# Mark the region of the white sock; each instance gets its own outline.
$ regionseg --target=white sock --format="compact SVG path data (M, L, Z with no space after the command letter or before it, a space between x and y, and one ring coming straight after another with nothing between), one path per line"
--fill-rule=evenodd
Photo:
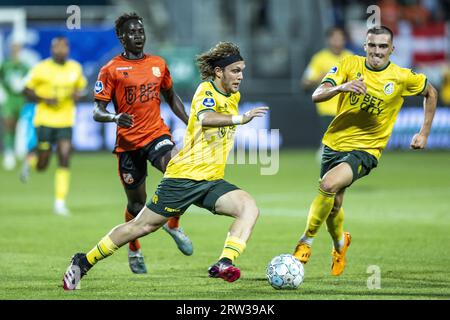
M335 249L338 251L339 251L343 248L344 244L344 240L345 238L343 234L341 238L341 239L337 241L335 240L333 240L333 244Z
M310 237L307 237L307 236L303 234L299 241L299 242L304 243L310 246L312 246L312 245L314 238Z

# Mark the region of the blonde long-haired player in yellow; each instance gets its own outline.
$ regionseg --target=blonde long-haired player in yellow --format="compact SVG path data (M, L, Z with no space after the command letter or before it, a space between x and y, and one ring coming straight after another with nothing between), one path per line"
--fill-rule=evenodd
M394 48L392 31L382 25L368 30L364 47L367 57L351 56L343 59L341 63L330 70L312 96L314 102L326 101L338 95L337 114L325 134L322 142L325 146L322 161L319 190L310 207L306 228L295 249L294 254L303 264L307 263L311 255L311 245L321 226L325 222L333 242L331 274L338 277L344 271L347 251L351 242L350 233L343 231L344 211L342 207L345 189L358 179L366 175L377 166L379 160L392 132L397 115L403 104L404 97L416 95L424 95L424 119L420 132L412 137L411 149L425 149L436 107L437 93L435 89L427 80L426 76L398 66L389 61Z
M249 194L223 179L228 155L233 146L236 126L246 124L256 117L265 116L268 107L257 107L239 116L238 107L240 97L239 88L242 80L245 63L237 46L228 42L222 42L196 58L203 81L197 89L192 101L189 120L184 141L184 146L178 154L170 160L163 178L152 198L135 219L112 229L107 235L103 237L93 249L86 254L80 253L75 254L63 278L64 289L69 290L75 289L83 276L99 261L111 255L120 247L132 240L144 236L157 230L168 221L170 217L182 215L192 203L215 214L231 216L235 219L230 228L219 260L208 269L209 276L213 278L221 278L229 282L236 281L240 276L240 270L234 264L235 259L243 253L259 214L255 201Z

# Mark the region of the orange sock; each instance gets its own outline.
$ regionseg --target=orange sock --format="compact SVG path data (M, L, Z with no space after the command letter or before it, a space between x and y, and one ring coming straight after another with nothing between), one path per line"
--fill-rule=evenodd
M141 248L140 243L138 239L136 239L134 240L129 242L129 249L132 251L137 251ZM135 218L126 208L125 213L125 221L128 222L134 219Z
M168 227L171 229L177 228L179 227L179 223L180 217L171 217L168 221Z

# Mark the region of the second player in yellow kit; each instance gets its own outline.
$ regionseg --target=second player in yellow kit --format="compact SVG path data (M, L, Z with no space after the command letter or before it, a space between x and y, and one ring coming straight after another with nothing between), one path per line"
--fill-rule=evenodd
M36 102L36 110L33 122L37 130L38 141L37 152L38 156L37 164L31 163L32 167L36 166L37 171L42 171L47 168L52 151L52 146L56 144L59 164L55 174L55 199L54 212L63 216L69 214L66 204L70 181L70 173L69 169L71 149L72 129L75 119L75 101L79 99L81 91L85 88L87 82L83 74L81 66L78 62L68 59L69 49L69 44L67 39L63 37L57 37L52 40L51 49L52 57L41 62L30 71L24 92L29 100ZM29 172L29 167L26 162L22 172L22 180L26 182Z
M337 114L323 137L324 149L321 166L319 190L310 207L305 230L294 251L294 255L303 263L307 263L311 255L311 246L320 227L325 221L329 233L333 241L331 275L340 276L344 270L346 262L346 254L351 242L351 235L343 229L344 213L342 206L345 189L356 180L366 175L377 166L382 152L386 145L392 132L396 118L406 96L417 95L424 95L424 119L420 132L412 137L411 148L422 149L426 147L436 107L437 99L436 91L423 74L416 74L409 69L402 68L390 62L390 56L394 49L392 31L385 27L378 27L368 30L365 45L366 57L352 56L343 59L341 63L333 67L313 94L313 101L318 102L327 100L337 96Z
M255 117L265 116L268 107L255 108L242 115L238 114L239 90L245 64L237 46L228 42L221 42L196 58L203 81L210 80L200 84L192 101L190 116L183 147L179 154L172 158L168 165L164 176L152 198L135 219L112 229L88 254L76 253L63 278L63 285L66 290L74 290L81 279L93 265L114 253L117 249L130 241L158 230L171 216L180 216L193 204L206 209L215 214L231 216L235 219L229 230L224 247L218 261L208 269L209 277L223 279L229 282L236 281L240 276L240 270L233 264L235 260L244 250L259 214L255 201L248 193L222 179L228 154L232 147L236 125L242 125L249 122Z

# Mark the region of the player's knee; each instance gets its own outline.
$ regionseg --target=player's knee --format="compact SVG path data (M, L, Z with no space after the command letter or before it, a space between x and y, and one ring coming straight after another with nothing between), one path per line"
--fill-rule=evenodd
M335 193L339 191L337 184L332 181L327 179L323 179L320 183L320 189L326 192L333 193Z

